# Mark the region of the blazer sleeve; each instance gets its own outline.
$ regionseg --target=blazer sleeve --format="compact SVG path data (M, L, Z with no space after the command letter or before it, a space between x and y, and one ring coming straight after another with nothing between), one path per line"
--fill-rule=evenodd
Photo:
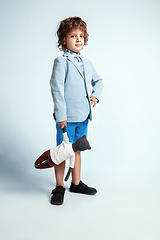
M91 62L92 72L92 78L91 82L92 88L91 96L93 96L97 98L98 99L98 103L102 92L103 87L103 83L101 78L100 77L97 73L95 69L92 64Z
M51 77L50 82L51 91L54 104L54 118L56 122L60 122L65 121L67 120L66 107L66 103L64 97L64 87L66 72L66 60L63 58L65 57L59 56L61 57L57 57L54 61L53 69Z

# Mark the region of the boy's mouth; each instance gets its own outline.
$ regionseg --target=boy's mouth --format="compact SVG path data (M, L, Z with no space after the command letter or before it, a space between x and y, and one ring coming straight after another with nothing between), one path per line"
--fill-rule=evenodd
M81 44L77 44L74 46L78 47L83 46Z

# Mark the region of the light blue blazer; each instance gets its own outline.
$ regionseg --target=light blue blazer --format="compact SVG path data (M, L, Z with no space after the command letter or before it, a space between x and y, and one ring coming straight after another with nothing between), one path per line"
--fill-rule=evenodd
M52 74L50 81L51 91L53 99L54 105L54 118L56 122L60 122L64 121L71 122L81 122L85 120L89 116L90 120L92 119L91 108L90 100L89 99L90 95L95 96L99 101L103 86L102 80L96 72L91 62L81 56L84 64L84 74L82 71L80 66L76 60L69 52L65 52L62 56L57 57L54 62Z

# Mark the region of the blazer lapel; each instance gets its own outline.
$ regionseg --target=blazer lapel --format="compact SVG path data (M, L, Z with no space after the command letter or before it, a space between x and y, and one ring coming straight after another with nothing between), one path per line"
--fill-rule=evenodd
M76 60L70 53L66 52L62 55L68 58L67 59L73 63L76 68L83 79L84 81L86 93L88 97L89 100L88 88L87 90L86 75L85 60L81 55L81 57L83 61L84 67L84 73L82 73L81 68L77 61Z
M76 60L70 53L66 52L63 54L63 55L67 57L68 60L72 62L78 71L79 73L82 77L83 79L84 77L84 76L81 70L81 68L77 61Z
M86 83L86 75L87 77L86 72L86 62L84 58L82 57L84 56L81 56L83 63L84 69L84 73L83 77L84 77Z

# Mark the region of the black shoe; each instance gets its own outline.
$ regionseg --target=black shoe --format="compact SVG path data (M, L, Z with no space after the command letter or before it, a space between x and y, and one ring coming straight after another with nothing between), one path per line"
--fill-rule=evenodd
M62 205L63 203L65 191L65 188L63 186L59 186L57 187L54 189L53 189L51 194L52 194L51 200L51 204L56 205Z
M81 181L80 181L78 185L74 185L72 182L70 188L69 187L70 192L85 194L90 195L95 195L97 192L98 191L94 188L89 187Z

